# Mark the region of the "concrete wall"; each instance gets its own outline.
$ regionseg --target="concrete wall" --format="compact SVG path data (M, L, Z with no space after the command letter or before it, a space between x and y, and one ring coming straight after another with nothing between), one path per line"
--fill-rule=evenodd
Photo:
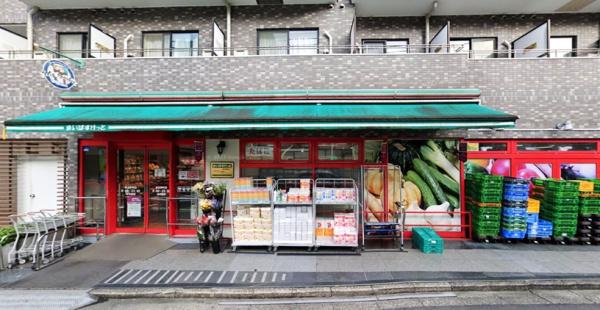
M25 4L20 1L16 0L0 0L0 24L10 24L27 23L27 8Z

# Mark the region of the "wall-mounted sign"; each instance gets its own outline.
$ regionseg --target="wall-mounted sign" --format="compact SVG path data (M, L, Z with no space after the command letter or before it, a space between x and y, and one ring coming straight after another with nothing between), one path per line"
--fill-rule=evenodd
M64 131L75 132L88 132L105 131L108 129L107 125L103 125L91 124L85 125L80 124L76 125L65 125L64 127Z
M448 21L432 38L429 43L430 47L429 48L429 53L449 53L449 45L450 41L449 40L450 22Z
M198 162L202 161L203 157L204 145L202 141L194 141L194 159Z
M233 178L234 176L234 162L232 161L213 161L210 165L210 174L211 178Z
M55 87L61 89L70 89L77 85L75 78L75 74L67 64L61 61L57 60L47 60L43 65L43 69L42 73L48 82Z
M93 58L115 58L116 39L110 35L104 32L99 28L92 24L90 24L89 29L89 56Z
M225 36L223 32L215 21L213 23L213 51L214 55L218 56L222 56L224 55L225 45Z
M550 19L548 21L534 28L512 42L512 46L514 58L534 58L547 56L550 43Z

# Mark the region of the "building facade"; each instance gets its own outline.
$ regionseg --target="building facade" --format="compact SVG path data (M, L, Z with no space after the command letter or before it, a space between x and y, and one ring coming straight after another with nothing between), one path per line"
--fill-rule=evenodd
M57 197L57 206L68 205L105 224L106 232L191 233L192 206L179 200L196 181L209 180L233 185L233 178L221 178L212 171L211 163L233 162L233 177L317 178L349 178L357 182L365 221L391 221L396 189L394 166L403 168L394 149L399 143L420 147L429 140L456 142L455 156L466 147L469 165L458 167L461 175L477 168L508 176L564 177L572 170L590 178L600 174L599 128L598 113L600 74L600 7L596 2L584 7L563 9L555 3L519 10L520 5L498 4L488 8L464 8L466 1L397 4L393 0L371 5L366 1L299 1L270 5L252 3L217 5L207 0L196 6L154 7L137 3L111 8L101 1L93 1L86 7L40 0L26 0L28 7L5 0L8 10L0 24L26 24L28 13L35 52L21 51L31 59L1 59L0 119L5 123L3 162L6 202L0 209L5 224L7 215L40 207L30 195ZM48 59L59 59L72 70L77 84L68 90L53 87L40 73ZM445 222L423 219L449 237L467 237L463 195L458 192L454 218ZM163 115L155 108L172 106L196 108L223 106L223 110L197 111L204 117L188 122ZM52 183L22 180L42 169L55 170ZM336 105L338 113L325 120L323 111L306 110L305 106ZM247 105L271 108L271 118L260 119L261 112L247 109ZM369 175L380 179L384 189L371 189ZM106 132L107 121L124 129ZM26 188L58 188L45 194ZM275 109L300 104L298 112ZM72 109L70 116L52 114L56 110ZM470 111L470 104L495 111ZM51 113L31 118L26 115L42 112ZM530 45L518 47L533 34ZM389 116L374 110L389 108ZM226 142L224 150L218 151L220 141ZM50 129L53 124L63 126L61 130ZM247 124L272 124L259 128ZM119 106L130 110L108 110ZM347 118L335 118L347 111ZM531 51L531 57L518 56Z

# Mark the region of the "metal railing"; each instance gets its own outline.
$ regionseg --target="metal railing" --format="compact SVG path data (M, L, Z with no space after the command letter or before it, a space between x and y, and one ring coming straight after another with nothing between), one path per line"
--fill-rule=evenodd
M410 44L403 46L394 46L393 50L389 48L358 45L353 46L347 45L336 46L332 45L322 46L304 46L234 47L227 49L214 49L211 47L189 48L151 49L120 49L108 51L100 50L68 50L54 51L40 47L35 50L0 50L0 59L46 59L65 58L82 59L91 54L104 58L166 58L189 57L210 57L227 55L232 56L295 56L318 55L395 55L428 54L433 55L446 54L463 54L472 59L509 58L529 59L542 58L563 58L600 57L600 48L552 49L543 49L527 50L526 57L515 57L515 53L524 54L519 50L466 50L463 45L452 44L448 45L436 45Z
M107 206L106 196L78 196L74 197L68 197L73 200L75 210L83 210L84 217L78 228L83 229L92 227L95 228L96 240L100 240L100 230L102 230L102 235L106 236L106 204Z

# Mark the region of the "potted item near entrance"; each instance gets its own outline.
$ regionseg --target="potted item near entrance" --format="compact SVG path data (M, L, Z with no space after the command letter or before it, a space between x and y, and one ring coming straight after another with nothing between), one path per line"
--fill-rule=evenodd
M223 231L223 219L222 214L226 189L226 185L222 184L216 185L210 181L203 183L197 183L192 189L199 197L199 213L196 220L197 226L197 235L199 242L200 252L204 252L210 245L215 254L221 252L221 247L220 243Z
M8 263L8 255L11 249L16 238L15 228L8 226L10 227L6 227L0 228L0 269L4 269Z

